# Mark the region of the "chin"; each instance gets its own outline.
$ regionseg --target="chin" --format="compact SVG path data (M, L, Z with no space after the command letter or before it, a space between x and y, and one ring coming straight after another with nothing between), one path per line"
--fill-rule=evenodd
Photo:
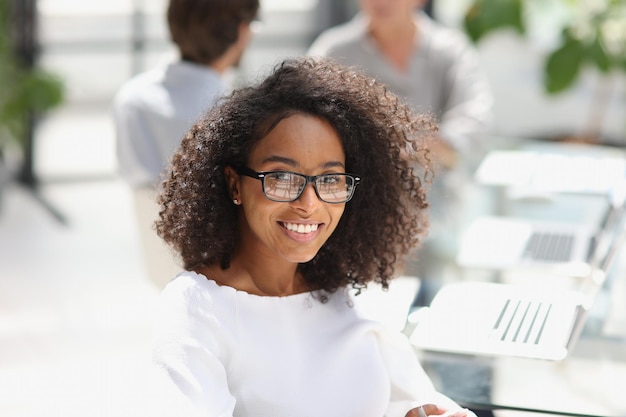
M299 254L293 254L290 256L286 256L286 257L290 262L297 263L307 263L313 259L317 254L318 251L315 251L315 253Z
M314 254L313 256L303 257L296 257L292 259L290 259L291 262L301 264L307 263L311 261L315 256Z

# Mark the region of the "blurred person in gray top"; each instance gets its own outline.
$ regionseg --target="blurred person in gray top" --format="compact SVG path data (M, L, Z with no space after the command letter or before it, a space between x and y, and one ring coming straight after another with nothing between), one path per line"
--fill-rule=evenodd
M136 75L121 86L113 101L113 114L116 132L118 165L120 174L133 189L136 214L149 276L160 288L180 269L151 227L157 213L155 190L160 181L162 173L186 132L228 88L225 78L227 71L238 66L241 58L251 39L251 23L257 16L259 9L259 0L170 0L167 9L167 20L170 36L178 51L178 57L173 61Z
M322 32L309 48L308 54L333 57L343 64L355 66L370 76L388 85L398 95L419 111L429 111L438 118L440 126L437 142L431 147L438 161L438 171L430 194L432 223L431 238L425 242L416 271L408 271L424 278L442 272L432 270L431 266L438 265L438 257L451 258L456 250L456 234L460 219L465 182L487 148L486 138L492 124L493 98L489 83L481 69L475 48L461 31L438 24L423 12L424 0L358 0L360 11L352 20Z

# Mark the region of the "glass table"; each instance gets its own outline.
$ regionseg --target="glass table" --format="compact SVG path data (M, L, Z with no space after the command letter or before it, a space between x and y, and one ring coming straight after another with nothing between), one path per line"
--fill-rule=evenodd
M608 323L599 318L592 318L588 320L578 341L566 359L559 361L551 361L511 357L486 357L439 353L422 351L418 352L424 367L439 390L465 407L481 410L516 410L575 416L626 416L626 325L623 317L614 317L616 329L609 331ZM613 301L624 304L626 293L622 284L619 288L614 288ZM622 274L621 278L624 282L626 275Z

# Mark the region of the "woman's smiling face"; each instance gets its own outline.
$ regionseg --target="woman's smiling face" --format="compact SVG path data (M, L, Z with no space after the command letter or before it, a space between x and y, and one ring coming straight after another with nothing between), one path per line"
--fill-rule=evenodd
M240 201L242 208L240 223L241 236L239 249L246 253L260 254L266 259L279 258L292 263L302 263L311 260L334 231L345 209L345 203L335 204L325 203L318 198L312 184L307 185L299 198L292 202L275 202L264 197L260 180L244 176L238 176L231 171L229 175L232 197ZM248 167L256 171L289 171L311 176L330 173L345 173L345 155L341 141L337 133L325 119L302 113L296 113L281 120L267 136L262 139L253 147L248 160Z

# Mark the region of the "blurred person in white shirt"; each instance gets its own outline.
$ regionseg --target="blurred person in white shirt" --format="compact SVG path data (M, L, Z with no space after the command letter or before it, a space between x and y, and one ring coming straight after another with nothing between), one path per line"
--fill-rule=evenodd
M135 76L123 85L114 98L113 110L116 132L119 171L124 180L132 187L137 223L148 276L160 289L171 279L174 273L182 270L172 252L165 247L153 229L153 223L157 216L157 206L155 202L155 190L161 179L161 174L184 135L190 128L228 88L225 77L227 71L238 66L240 60L251 39L251 24L258 14L259 0L169 0L167 12L167 21L171 39L177 47L179 56L173 61Z

